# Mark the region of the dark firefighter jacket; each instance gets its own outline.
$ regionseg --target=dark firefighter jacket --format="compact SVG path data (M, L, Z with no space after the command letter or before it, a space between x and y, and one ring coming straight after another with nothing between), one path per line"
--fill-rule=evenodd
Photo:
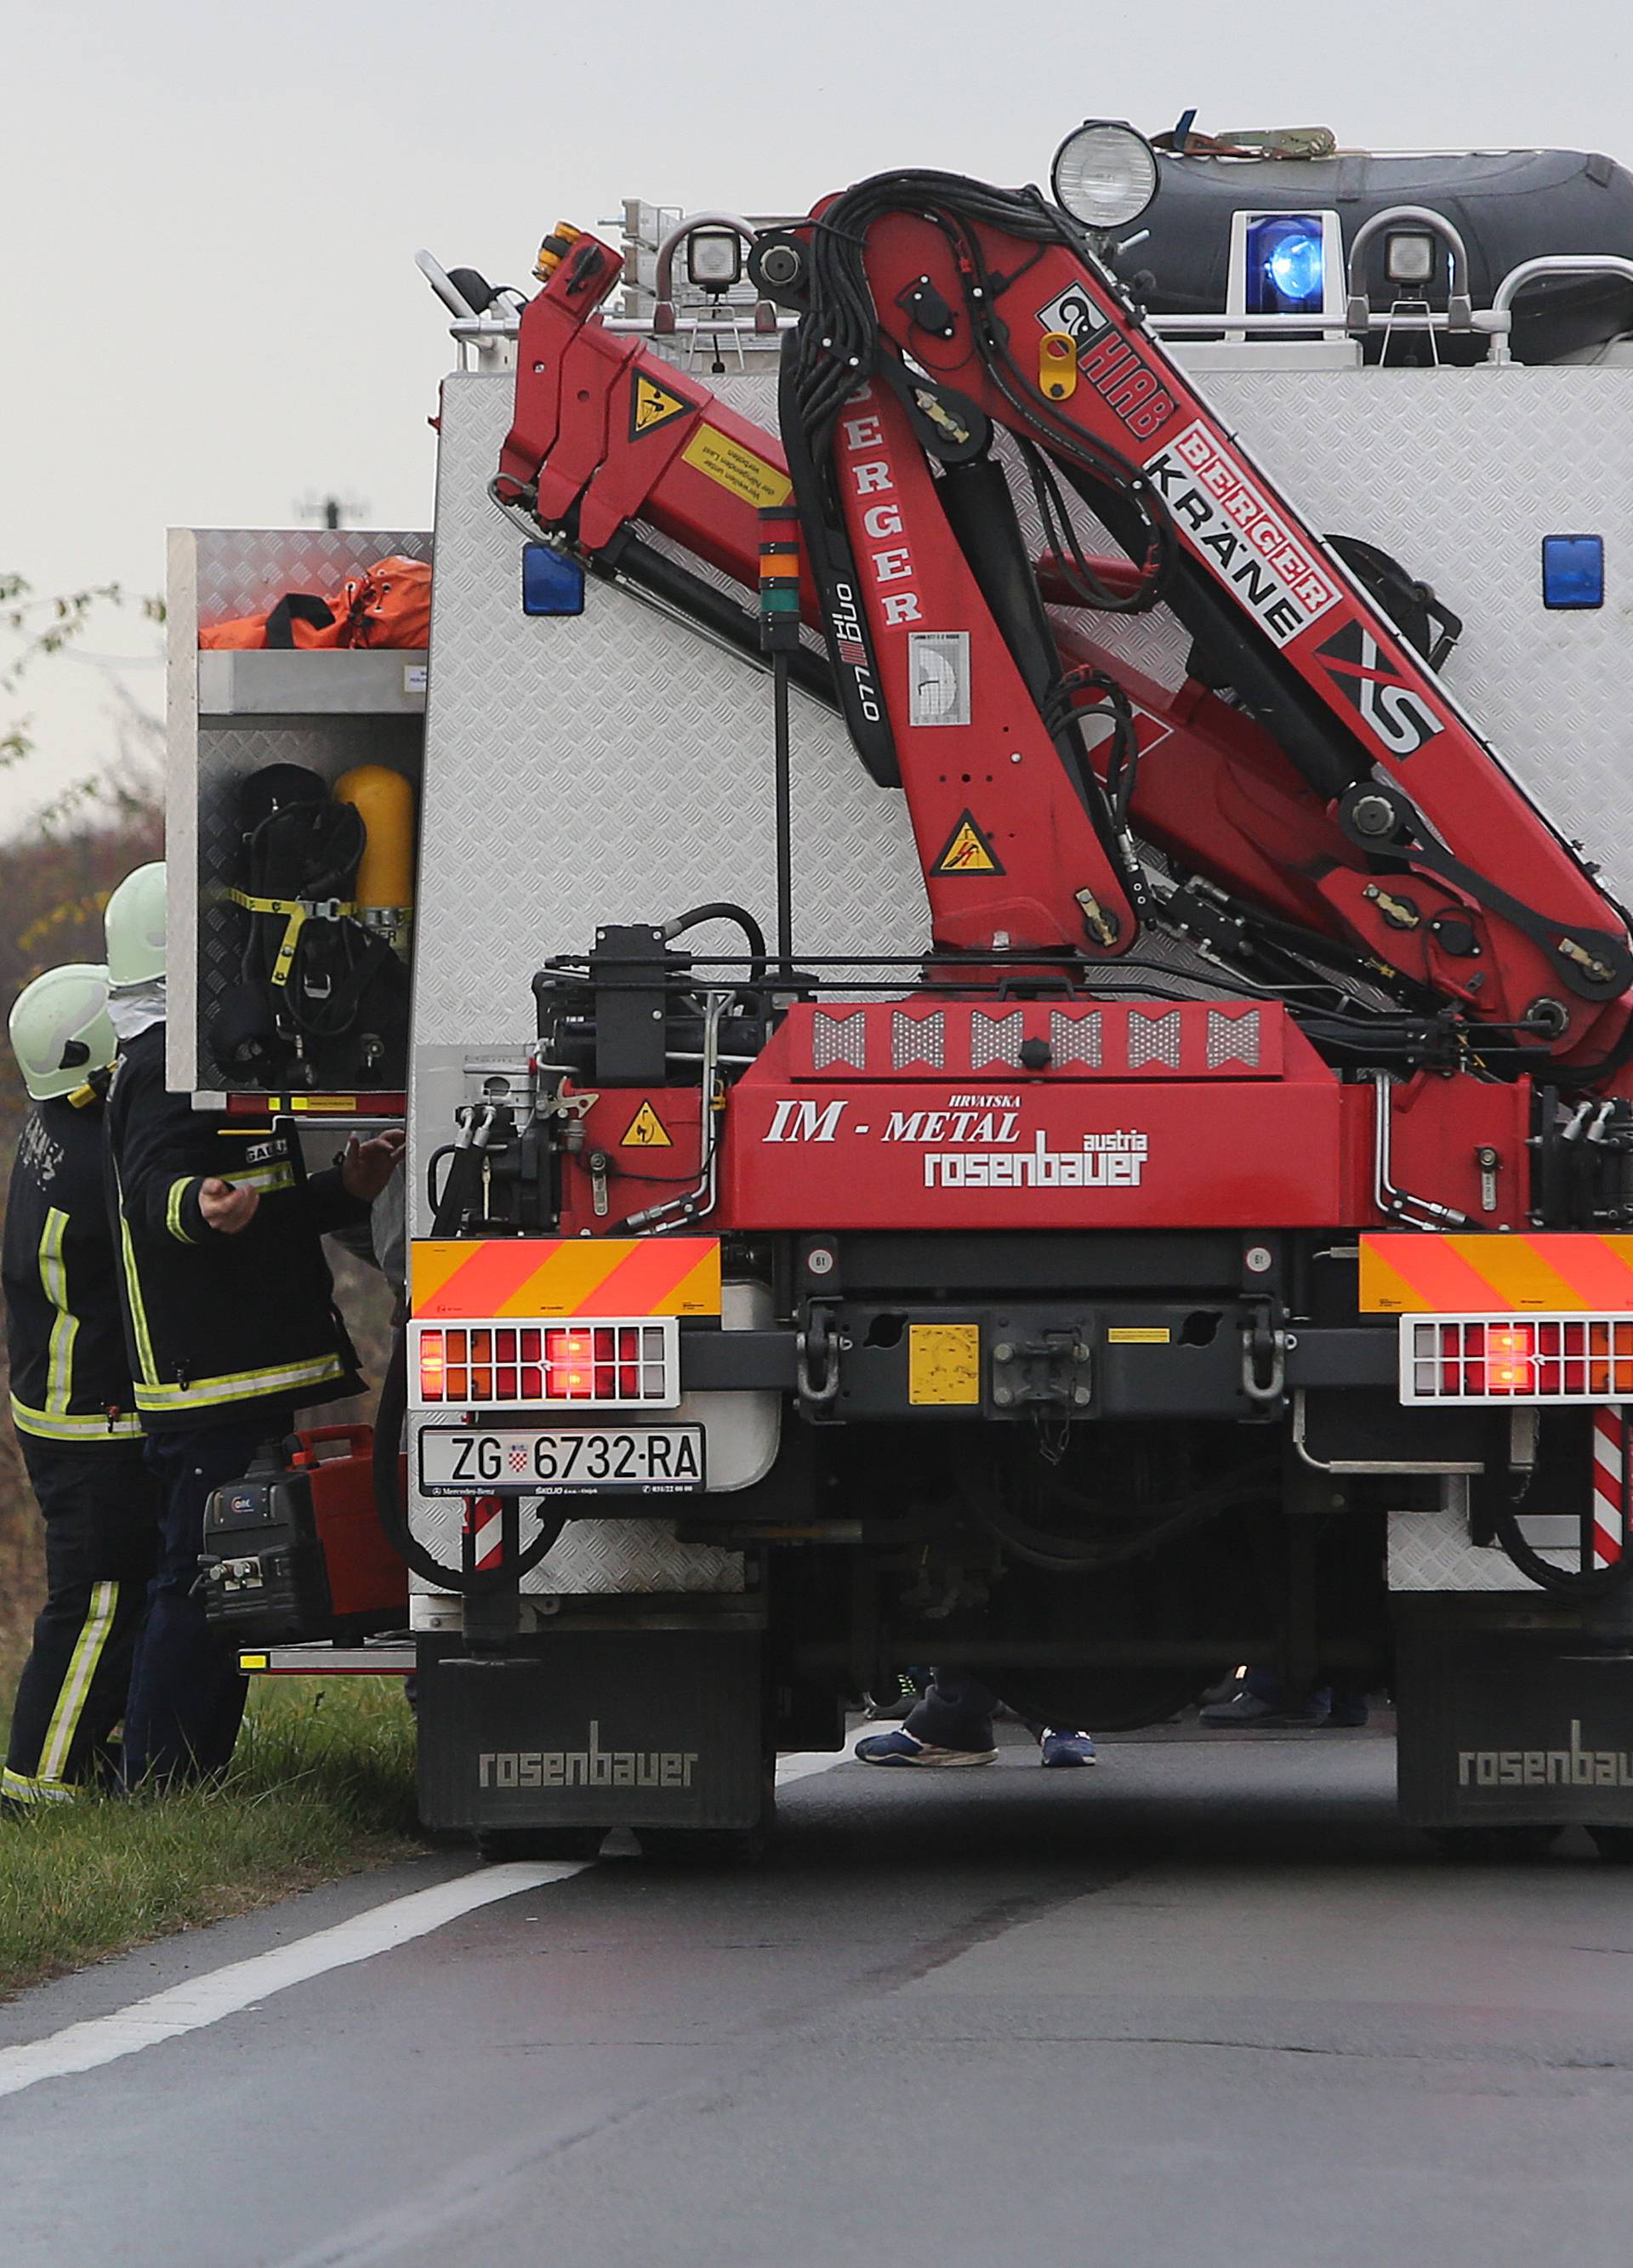
M87 1086L73 1098L53 1098L35 1105L21 1135L10 1182L0 1271L5 1298L12 1417L18 1432L37 1441L82 1449L107 1446L129 1450L142 1431L135 1410L119 1305L118 1271L105 1189L105 1123L102 1100Z
M238 1132L225 1116L194 1110L188 1096L166 1092L164 1026L155 1025L128 1043L115 1068L107 1110L110 1198L121 1227L125 1325L136 1405L147 1432L168 1431L252 1420L257 1413L332 1400L360 1390L356 1356L336 1310L321 1233L367 1217L367 1205L346 1194L338 1167L307 1177L297 1139L283 1130ZM198 1199L201 1183L211 1175L257 1191L260 1204L246 1229L230 1236L206 1225Z

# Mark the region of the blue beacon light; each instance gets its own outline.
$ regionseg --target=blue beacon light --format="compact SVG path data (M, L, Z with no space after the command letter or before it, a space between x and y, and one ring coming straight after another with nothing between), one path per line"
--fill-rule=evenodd
M1325 248L1322 225L1319 217L1297 215L1276 215L1257 219L1249 225L1246 262L1248 313L1321 313L1325 306Z

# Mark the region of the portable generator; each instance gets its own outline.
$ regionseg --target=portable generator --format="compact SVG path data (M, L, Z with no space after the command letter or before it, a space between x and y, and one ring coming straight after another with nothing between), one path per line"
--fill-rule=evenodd
M366 1424L314 1428L263 1444L245 1476L212 1491L205 1508L199 1587L209 1621L240 1642L271 1644L329 1638L354 1638L403 1625L407 1614L406 1567L388 1543L377 1519L372 1471L373 1428Z

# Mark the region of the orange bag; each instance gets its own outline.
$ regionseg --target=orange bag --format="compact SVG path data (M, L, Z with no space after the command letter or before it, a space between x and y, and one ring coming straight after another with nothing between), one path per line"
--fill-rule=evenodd
M432 570L428 563L395 556L382 559L348 578L339 593L329 600L311 593L288 593L266 615L236 619L199 630L201 650L356 648L423 648L428 644Z

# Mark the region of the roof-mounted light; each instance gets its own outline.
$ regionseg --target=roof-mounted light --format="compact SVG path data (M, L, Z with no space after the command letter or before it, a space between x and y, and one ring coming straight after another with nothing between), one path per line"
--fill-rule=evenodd
M1156 156L1146 138L1125 122L1088 121L1064 139L1053 161L1051 178L1055 201L1087 228L1098 232L1118 229L1140 217L1152 202L1160 183Z

